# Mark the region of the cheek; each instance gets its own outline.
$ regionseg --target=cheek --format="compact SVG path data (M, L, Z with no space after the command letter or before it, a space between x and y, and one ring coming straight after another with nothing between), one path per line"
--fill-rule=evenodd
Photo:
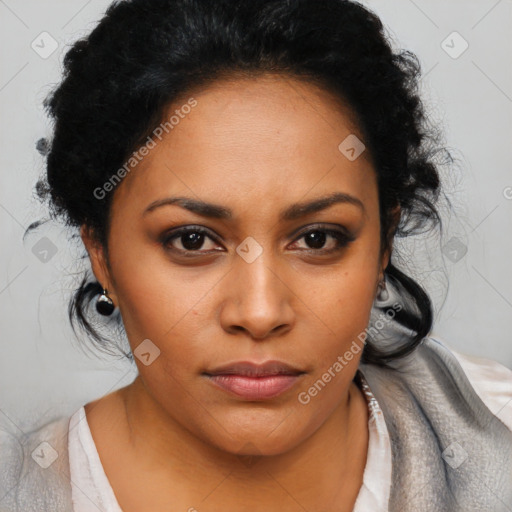
M372 305L375 295L375 284L377 277L377 272L372 268L367 267L346 272L336 290L331 291L336 296L333 299L333 306L329 311L332 320L338 329L351 331L358 326L364 328L368 322Z
M355 252L341 264L337 274L332 276L328 283L324 283L323 292L325 299L324 310L327 318L334 331L338 333L343 337L354 334L354 330L360 330L366 328L370 315L373 302L375 298L378 275L378 251L377 247L361 244Z
M366 279L359 279L355 276L346 275L336 285L332 285L327 298L327 302L322 309L324 313L320 317L327 328L321 342L311 347L318 363L318 371L322 372L331 366L337 359L348 351L352 352L345 360L344 365L356 368L361 352L358 347L363 348L364 334L368 326L374 296L372 282Z
M194 305L200 300L202 294L192 294L176 285L176 281L165 283L160 280L153 290L147 286L138 288L132 283L129 289L124 290L122 309L123 320L128 338L133 352L137 355L137 347L145 340L151 339L151 343L144 342L158 354L154 367L139 365L141 373L149 372L148 377L152 379L159 377L155 373L163 373L162 377L169 382L168 377L187 379L193 369L193 364L201 359L201 352L205 348L200 346L201 334L201 326L193 312ZM168 293L163 294L162 289L167 289ZM153 371L158 368L158 372Z
M319 363L319 371L322 372L333 365L339 356L347 355L343 362L344 367L352 369L348 373L355 372L362 352L359 348L364 348L365 335L369 322L376 291L376 282L378 278L378 246L372 242L372 244L360 244L356 250L329 276L319 282L319 286L312 293L308 292L309 300L313 300L317 303L311 306L312 311L319 311L319 316L327 327L323 341L315 346L316 357ZM307 286L311 290L311 283ZM345 379L333 379L339 381Z
M205 347L203 343L205 333L212 329L207 320L208 312L215 306L210 303L208 293L218 285L220 277L216 272L205 273L194 281L181 269L174 268L162 258L154 258L149 254L143 258L151 264L141 265L136 261L130 261L129 257L116 267L116 290L118 294L119 306L130 345L140 372L158 395L159 390L167 389L166 394L177 392L180 388L179 384L193 385L197 362L203 360ZM144 361L138 358L138 354L143 348L158 355L150 365L140 364Z
M323 308L324 313L321 317L323 322L328 328L322 337L314 337L314 342L308 345L310 360L315 361L314 371L304 382L297 397L299 403L308 410L311 406L316 412L313 416L322 417L331 413L339 403L340 398L348 388L356 373L363 350L374 296L373 287L376 273L368 269L357 272L344 272L337 280L324 287L324 297L328 298Z
M203 288L209 285L208 281L198 288L189 284L189 277L178 267L171 264L162 247L140 241L136 236L130 240L122 239L113 240L113 249L111 258L115 276L116 292L120 310L128 337L134 345L147 338L156 340L169 338L175 329L180 328L181 321L189 322L188 314L204 292Z

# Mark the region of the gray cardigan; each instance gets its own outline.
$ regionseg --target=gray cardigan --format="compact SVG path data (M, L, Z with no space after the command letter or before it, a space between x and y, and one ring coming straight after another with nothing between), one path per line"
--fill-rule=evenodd
M388 511L394 512L512 512L512 432L488 409L475 392L454 355L437 340L426 338L411 355L392 363L393 369L364 364L359 366L382 410L390 436L392 455L392 482ZM72 512L67 438L70 417L61 417L31 432L21 441L11 434L0 431L0 512ZM44 468L34 461L38 454L53 454L52 447L59 456L49 467ZM50 444L41 446L32 459L31 452L43 442Z

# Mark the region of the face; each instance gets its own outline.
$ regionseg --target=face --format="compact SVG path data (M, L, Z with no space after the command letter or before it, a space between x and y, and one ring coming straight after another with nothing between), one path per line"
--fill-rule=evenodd
M276 454L289 450L314 434L345 401L360 359L362 343L358 337L366 329L378 283L389 256L380 252L380 222L376 176L366 150L356 160L347 158L337 146L351 133L362 139L348 110L327 92L303 81L272 75L218 82L172 105L166 119L178 111L172 125L151 147L113 192L108 265L100 246L95 245L85 229L81 231L97 278L119 308L148 401L170 420L201 440L226 452L239 453L248 445L256 446L259 453ZM302 372L298 377L288 379L292 386L271 397L242 396L222 388L205 374L222 365L244 361L260 362L279 360ZM337 202L318 203L318 199L337 196ZM189 204L165 200L178 197L190 199ZM192 201L211 204L216 207L193 207ZM344 357L348 350L354 357Z

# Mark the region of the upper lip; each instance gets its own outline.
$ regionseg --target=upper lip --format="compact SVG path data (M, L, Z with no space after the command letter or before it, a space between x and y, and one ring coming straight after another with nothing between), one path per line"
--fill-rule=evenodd
M296 375L304 373L303 371L284 362L275 360L271 360L263 363L259 363L248 361L242 361L226 364L205 372L208 375L237 375L257 377L273 375Z

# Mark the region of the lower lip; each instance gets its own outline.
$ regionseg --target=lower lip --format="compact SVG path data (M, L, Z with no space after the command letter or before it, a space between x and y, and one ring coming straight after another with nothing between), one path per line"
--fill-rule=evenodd
M300 378L303 374L287 375L274 375L262 377L252 377L237 375L208 375L208 377L215 385L240 397L249 400L261 400L273 398L283 393L294 385Z

